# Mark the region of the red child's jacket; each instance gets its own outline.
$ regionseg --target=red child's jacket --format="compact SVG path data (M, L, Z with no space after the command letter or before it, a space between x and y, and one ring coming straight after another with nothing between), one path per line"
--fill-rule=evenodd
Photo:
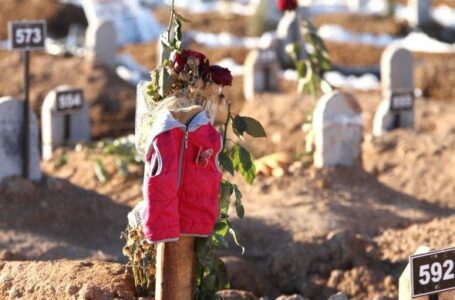
M218 216L218 196L222 174L218 164L218 155L222 148L222 138L220 134L210 123L204 111L194 117L187 127L175 119L169 111L163 110L155 120L148 141L148 148L144 181L144 194L147 204L142 216L142 225L144 233L147 239L153 242L170 241L177 240L181 235L198 236L210 236Z

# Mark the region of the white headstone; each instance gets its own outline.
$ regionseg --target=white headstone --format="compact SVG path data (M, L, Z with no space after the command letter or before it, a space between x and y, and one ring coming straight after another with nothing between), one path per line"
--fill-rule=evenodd
M289 55L286 51L286 46L290 44L294 44L296 43L300 45L300 58L305 58L305 44L301 33L300 26L300 19L298 11L286 11L281 19L279 23L276 31L277 35L277 51L278 59L283 69L294 68L294 63Z
M0 180L9 176L22 176L23 168L23 111L24 107L23 101L16 100L11 97L1 97L0 102ZM36 115L30 110L30 123L29 127L30 136L29 143L30 147L29 164L29 180L41 180L40 157L38 145L38 128Z
M336 92L332 92L323 96L318 102L314 111L313 116L314 141L315 145L314 162L315 166L319 168L325 167L344 166L350 166L356 163L360 157L360 148L363 135L363 125L361 109L356 99L351 94Z
M116 60L117 50L117 35L116 30L113 23L109 21L105 21L100 23L90 23L87 29L86 34L86 47L89 52L89 57L102 64L112 68L116 66L117 62Z
M244 95L247 100L253 100L256 93L270 92L279 90L279 80L278 76L280 69L279 65L277 61L276 52L271 49L265 50L261 49L253 50L247 55L244 66Z
M46 96L41 109L42 153L45 160L50 159L55 148L66 144L73 145L79 142L86 142L91 140L91 134L89 106L83 98L83 94L81 90L74 89L67 86L60 86L53 90Z
M123 45L133 43L147 42L157 38L162 32L164 27L157 22L150 10L142 6L139 0L82 0L82 5L88 21L89 25L101 23L107 21L112 21L118 35L117 40L118 45Z
M413 27L419 27L428 23L431 21L431 9L432 5L431 0L408 0L409 11L408 16L408 23Z
M368 4L368 0L347 0L347 4L349 8L352 12L358 12L362 10Z
M252 5L255 5L256 9L254 13L254 18L261 18L263 23L263 29L267 30L268 29L272 29L276 27L280 20L282 13L278 9L276 2L276 0L252 0L250 3L256 2Z
M380 104L375 114L373 128L373 135L378 136L387 131L399 128L414 128L414 92L413 69L413 63L412 54L406 49L393 45L386 48L381 57L381 83L383 100Z
M412 294L411 275L411 269L409 263L401 275L399 279L399 295L398 299L401 300L413 300L411 299L420 300L429 300L429 297L427 296L415 298L412 298ZM420 245L414 254L416 255L418 254L422 254L430 252L431 250L432 249L427 246Z

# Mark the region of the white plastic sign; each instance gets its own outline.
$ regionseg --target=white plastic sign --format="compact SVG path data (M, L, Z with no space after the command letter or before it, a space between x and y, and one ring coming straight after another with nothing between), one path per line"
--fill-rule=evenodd
M45 47L46 31L46 21L9 21L9 36L10 44L12 49L23 50L43 49Z
M411 270L412 296L415 297L432 294L436 294L445 291L455 289L455 248L446 249L412 256L409 259Z

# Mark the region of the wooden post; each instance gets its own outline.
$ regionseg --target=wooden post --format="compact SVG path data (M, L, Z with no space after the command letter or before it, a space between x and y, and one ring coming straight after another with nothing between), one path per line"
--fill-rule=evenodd
M195 282L195 265L196 261L195 246L195 238L189 237L181 237L178 242L158 243L157 254L156 282L155 293L155 300L194 300Z

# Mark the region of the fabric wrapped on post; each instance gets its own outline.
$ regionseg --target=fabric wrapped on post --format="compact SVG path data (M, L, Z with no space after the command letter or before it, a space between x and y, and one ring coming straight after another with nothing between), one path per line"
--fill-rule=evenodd
M147 239L154 242L171 241L177 240L181 235L194 236L210 236L218 216L218 196L222 173L218 163L218 155L222 149L222 138L219 132L212 125L205 112L193 107L192 109L171 111L164 109L160 111L156 117L147 140L146 169L144 180L144 194L147 204L142 216L143 231ZM179 121L176 117L183 121L188 121L187 125Z

